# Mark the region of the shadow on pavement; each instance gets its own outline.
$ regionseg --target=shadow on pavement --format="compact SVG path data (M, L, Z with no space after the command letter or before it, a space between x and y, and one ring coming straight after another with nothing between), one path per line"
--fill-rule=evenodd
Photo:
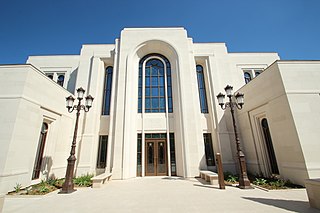
M309 203L305 201L287 200L274 199L266 198L246 197L241 197L244 199L252 201L257 202L268 205L276 207L290 211L297 212L315 213L319 213L320 211L316 209L310 207Z

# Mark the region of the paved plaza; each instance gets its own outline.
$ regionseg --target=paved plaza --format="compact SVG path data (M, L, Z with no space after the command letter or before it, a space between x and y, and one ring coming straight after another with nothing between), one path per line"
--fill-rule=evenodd
M102 187L97 189L89 188L81 188L71 194L60 194L56 191L44 196L6 196L3 211L4 213L44 212L48 213L53 212L69 213L90 212L116 212L131 213L135 212L146 213L164 213L225 212L297 212L320 213L320 211L309 207L307 195L305 189L301 189L270 191L265 191L260 189L244 190L234 187L226 187L226 190L221 190L216 187L208 185L200 179L187 179L163 177L146 177L119 181L113 180Z

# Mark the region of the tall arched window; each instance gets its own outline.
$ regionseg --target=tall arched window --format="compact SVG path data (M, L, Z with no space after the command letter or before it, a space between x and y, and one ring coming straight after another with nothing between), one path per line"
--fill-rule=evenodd
M252 79L251 74L247 72L244 72L244 76L245 82L246 84L250 82Z
M42 167L43 156L46 140L47 133L48 129L48 124L44 122L42 125L40 134L38 146L35 159L34 167L32 176L32 180L37 179L38 179L40 175L41 165Z
M112 81L113 67L110 66L106 68L105 75L104 95L103 97L104 99L102 113L102 115L110 115L110 105L111 97Z
M201 65L197 65L196 67L197 75L198 84L199 94L200 105L201 109L201 113L208 113L208 108L206 95L205 82L204 78L203 67Z
M171 69L169 61L163 56L159 54L149 54L141 59L139 65L139 71L138 94L138 113L142 113L143 96L145 99L145 113L161 113L166 112L166 100L168 104L168 111L169 113L173 112L172 95ZM143 90L143 80L145 83L145 87ZM144 76L142 75L144 71ZM165 93L167 89L167 94Z
M266 146L269 159L271 170L272 174L279 174L279 172L276 158L274 150L273 145L269 128L267 119L265 117L263 120L262 118L261 125L263 130L265 141Z

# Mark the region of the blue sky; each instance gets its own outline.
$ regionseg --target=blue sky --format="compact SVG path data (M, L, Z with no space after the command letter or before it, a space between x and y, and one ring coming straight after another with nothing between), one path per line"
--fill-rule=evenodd
M282 59L303 59L320 60L320 0L192 0L177 1L171 0L154 1L136 0L119 0L115 1L109 0L32 0L24 1L18 0L0 0L0 64L24 63L29 55L79 54L82 44L95 43L114 43L115 38L119 37L121 30L125 27L144 27L181 26L187 28L188 36L193 38L194 42L226 42L229 52L278 52Z

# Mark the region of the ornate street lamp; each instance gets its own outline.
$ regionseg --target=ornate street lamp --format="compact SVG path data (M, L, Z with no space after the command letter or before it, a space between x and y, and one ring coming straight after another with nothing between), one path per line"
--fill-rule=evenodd
M66 106L68 110L69 113L74 112L72 111L76 110L76 119L74 132L73 139L71 147L70 155L68 159L68 163L66 172L65 181L62 187L62 189L60 193L70 193L75 191L74 186L73 180L74 172L75 160L76 162L75 151L77 134L78 124L81 109L87 112L88 112L92 105L93 100L94 98L90 95L88 95L85 99L85 105L82 105L81 102L83 99L85 92L85 90L81 87L76 90L77 92L78 105L73 105L75 99L70 95L69 97L66 97Z
M237 155L239 162L240 171L239 184L239 188L244 189L248 189L252 188L250 184L250 182L248 178L246 169L245 156L240 146L240 142L235 121L234 112L235 107L241 110L243 105L244 105L244 94L240 93L238 93L235 95L233 95L233 87L229 85L225 86L225 90L226 94L229 99L229 102L224 103L225 94L219 93L217 96L218 102L221 108L224 110L228 107L229 107L231 112L232 118L235 137L236 143ZM236 101L232 101L233 97L235 97Z

